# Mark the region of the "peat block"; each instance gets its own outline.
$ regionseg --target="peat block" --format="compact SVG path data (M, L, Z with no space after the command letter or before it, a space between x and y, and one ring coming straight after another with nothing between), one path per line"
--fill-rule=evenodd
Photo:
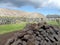
M5 45L60 45L60 28L55 26L52 26L45 23L41 24L41 23L38 23L38 24L34 23L34 24L27 24L27 26L24 28L24 30L21 31L21 32L18 32L14 34L14 36L13 37L7 40L7 41ZM14 38L13 38L14 37Z

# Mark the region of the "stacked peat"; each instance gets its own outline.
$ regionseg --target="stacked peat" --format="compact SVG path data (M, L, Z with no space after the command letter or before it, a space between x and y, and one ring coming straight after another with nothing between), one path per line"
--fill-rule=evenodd
M27 24L27 25L24 30L23 30L19 32L15 33L13 37L9 39L8 40L5 45L60 45L60 31L59 27L47 25L46 23L41 23L35 24L36 23L32 24Z

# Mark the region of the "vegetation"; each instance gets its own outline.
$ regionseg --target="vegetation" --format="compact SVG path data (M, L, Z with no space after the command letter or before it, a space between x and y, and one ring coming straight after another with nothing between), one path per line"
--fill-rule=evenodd
M25 27L27 23L25 22L21 23L13 24L10 24L0 25L0 34L2 34L14 31L21 30ZM48 21L47 23L51 25L56 25L60 26L60 21L59 23L56 21Z
M26 24L26 22L18 24L12 24L0 25L0 34L2 34L14 31L20 30L24 28Z
M55 25L60 26L60 21L59 23L56 21L48 21L47 23L51 25Z
M0 17L0 25L5 24L14 24L22 22L40 22L42 20L39 18L32 18L20 17L9 17L5 16L7 17Z

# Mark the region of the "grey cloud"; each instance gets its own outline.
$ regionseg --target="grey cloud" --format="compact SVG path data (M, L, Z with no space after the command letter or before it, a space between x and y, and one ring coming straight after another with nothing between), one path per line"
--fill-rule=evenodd
M0 0L0 3L5 3L3 4L9 3L13 6L16 7L20 7L29 5L35 7L35 8L39 8L42 7L42 2L35 2L35 0L31 1L32 0Z

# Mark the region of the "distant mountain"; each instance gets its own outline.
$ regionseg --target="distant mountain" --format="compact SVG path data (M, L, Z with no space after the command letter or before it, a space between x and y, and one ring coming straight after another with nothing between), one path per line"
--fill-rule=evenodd
M44 18L45 16L39 13L35 12L31 13L33 12L26 12L17 10L13 10L4 8L0 8L0 16L4 16L11 17L20 17L33 18Z

